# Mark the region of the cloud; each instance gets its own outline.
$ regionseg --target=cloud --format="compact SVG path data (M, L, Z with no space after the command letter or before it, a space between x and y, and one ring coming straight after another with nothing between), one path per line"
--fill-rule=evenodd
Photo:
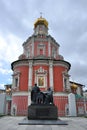
M40 12L44 13L43 14L42 16L46 18L48 20L49 24L49 34L51 34L60 45L60 54L64 56L65 60L69 61L71 64L71 68L70 72L71 78L78 82L83 84L87 84L87 79L86 81L87 73L87 63L86 59L87 55L87 49L86 45L87 39L87 1L85 0L53 0L55 1L49 0L43 0L45 1L37 0L21 0L17 0L13 1L11 0L5 1L7 0L1 0L0 3L0 54L0 70L3 75L4 73L8 71L10 75L10 66L11 62L17 60L19 55L23 52L22 44L33 32L33 25L35 20L40 16Z
M12 73L12 71L8 69L6 69L0 68L0 73L3 74L7 75Z
M22 53L22 45L21 47L22 40L16 36L12 34L8 34L5 38L2 36L0 36L0 61L3 60L3 61L11 63L12 61L17 60L20 53L21 51Z
M11 64L12 62L18 59L18 57L22 52L22 40L16 36L12 34L7 34L9 35L5 36L5 39L3 35L0 35L0 85L1 83L0 88L4 88L2 86L6 84L12 83L12 79L11 74L12 76Z
M5 88L4 84L0 84L0 89L5 90Z

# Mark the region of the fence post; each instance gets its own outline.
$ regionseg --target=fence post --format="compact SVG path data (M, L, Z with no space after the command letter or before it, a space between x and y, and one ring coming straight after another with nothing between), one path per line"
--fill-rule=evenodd
M71 93L68 95L69 110L69 116L77 116L76 109L76 105L75 94Z
M29 90L28 95L28 107L31 103L31 92Z

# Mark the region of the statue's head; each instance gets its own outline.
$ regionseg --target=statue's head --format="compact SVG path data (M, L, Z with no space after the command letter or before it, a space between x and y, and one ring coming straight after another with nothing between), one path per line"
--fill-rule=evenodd
M35 86L37 86L37 83L35 83Z
M50 91L52 89L50 87L46 90Z

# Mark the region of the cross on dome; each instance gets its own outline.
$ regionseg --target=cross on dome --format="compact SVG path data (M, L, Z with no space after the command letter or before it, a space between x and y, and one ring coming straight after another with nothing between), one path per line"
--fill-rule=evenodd
M40 12L40 18L42 18L42 14L44 13Z

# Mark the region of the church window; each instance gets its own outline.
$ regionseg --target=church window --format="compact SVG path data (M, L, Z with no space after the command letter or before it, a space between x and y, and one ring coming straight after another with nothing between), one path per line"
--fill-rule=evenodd
M19 88L19 82L20 76L20 72L18 71L19 72L14 72L13 77L13 86L11 87L15 88Z
M53 46L52 53L52 57L56 58L56 50Z
M41 47L40 51L40 55L43 55L43 49Z
M67 86L67 80L68 79L64 78L64 87L66 90Z
M18 78L15 78L15 87L18 87Z
M28 50L27 54L27 58L31 57L30 56L30 52Z
M39 44L38 47L38 55L44 55L45 53L45 45L41 44Z

